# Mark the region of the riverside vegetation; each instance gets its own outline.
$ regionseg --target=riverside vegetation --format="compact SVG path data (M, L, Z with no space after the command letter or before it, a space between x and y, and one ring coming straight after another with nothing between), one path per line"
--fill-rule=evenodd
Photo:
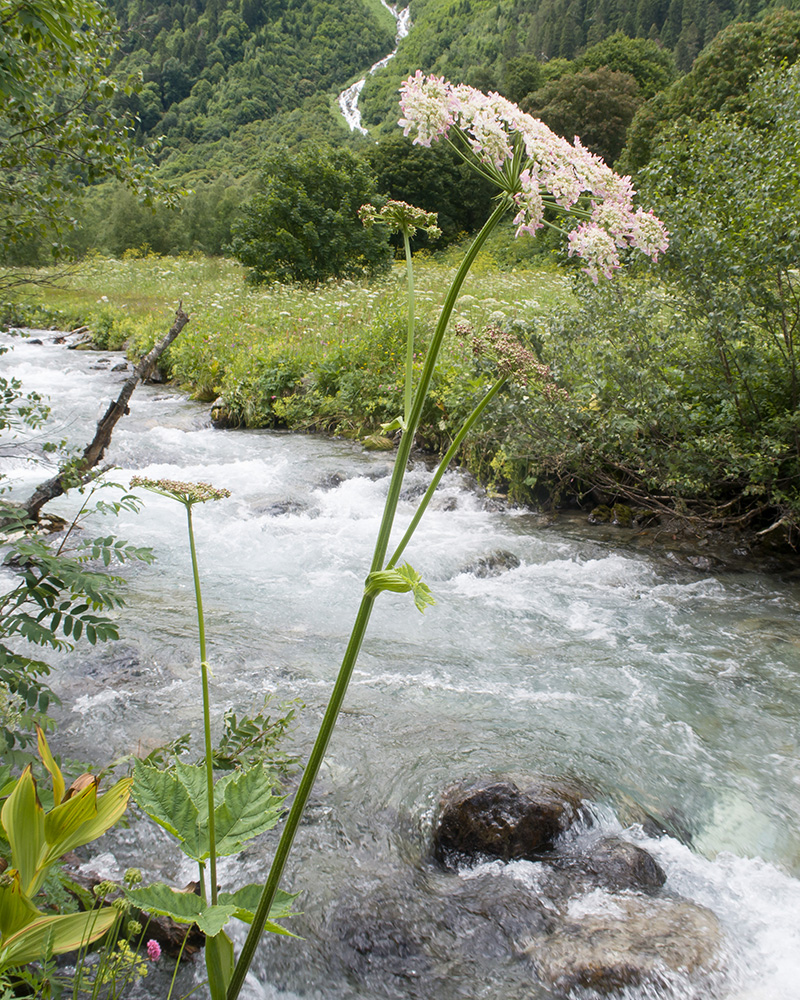
M386 430L398 427L401 433L374 554L349 642L321 726L287 816L273 862L256 905L251 885L230 896L217 893L216 856L238 851L248 838L274 825L280 817L280 802L272 793L272 780L259 762L215 782L208 696L205 630L192 524L192 505L228 495L207 485L135 479L131 483L175 498L186 508L196 596L203 694L205 755L195 767L177 760L165 769L135 764L134 793L146 812L180 840L183 851L200 864L201 899L160 886L125 893L154 911L196 923L205 930L208 985L214 1000L237 998L263 930L286 932L271 919L286 914L288 901L278 888L302 815L323 760L377 599L383 591L411 593L420 612L434 600L428 587L411 565L399 562L441 476L466 433L492 399L512 384L551 403L567 394L554 384L551 370L492 316L484 330L463 318L455 326L461 351L471 359L473 400L405 534L390 556L392 530L410 454L420 427L446 335L466 279L486 241L505 216L513 211L517 236L547 226L567 238L570 250L593 280L612 277L624 250L656 259L668 246L666 231L654 214L633 206L633 187L577 141L571 145L503 98L418 73L403 84L403 125L423 147L447 134L461 157L497 189L494 211L459 262L427 337L416 338L412 255L409 241L418 227L437 233L432 215L402 203L391 203L379 212L365 205L362 218L369 227L393 226L402 232L406 253L406 322L396 338L401 377L392 363L395 390L403 383L402 398L393 399ZM53 779L55 809L46 822L28 768L12 788L1 815L11 845L13 868L3 882L2 909L8 965L14 968L17 934L45 920L31 900L23 907L14 894L15 871L30 890L28 869L55 859L63 837L54 817L71 829L85 815L73 799L63 802L64 782L42 737L39 752ZM238 960L223 927L234 914L252 923ZM59 624L52 586L43 584L42 616L53 632ZM14 852L28 822L42 833L33 843L33 854ZM45 931L41 959L49 961L55 949ZM274 414L277 393L269 393L269 406ZM81 973L77 974L73 990L80 991ZM19 399L19 386L12 385L12 397ZM90 833L103 832L93 823Z

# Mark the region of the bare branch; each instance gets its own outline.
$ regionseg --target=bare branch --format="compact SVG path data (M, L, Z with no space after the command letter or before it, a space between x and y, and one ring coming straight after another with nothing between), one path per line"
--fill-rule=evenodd
M128 403L136 386L151 374L159 357L177 337L189 321L189 316L183 311L181 302L177 309L174 323L166 335L138 364L131 375L125 382L117 400L111 403L102 419L98 422L96 434L78 461L62 468L56 476L39 486L23 506L30 518L36 521L43 506L51 500L63 494L70 488L91 478L91 470L99 464L110 443L113 430L120 418L129 412Z

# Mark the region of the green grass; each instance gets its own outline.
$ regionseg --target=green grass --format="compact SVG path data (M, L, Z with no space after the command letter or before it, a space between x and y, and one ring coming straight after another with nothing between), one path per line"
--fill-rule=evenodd
M246 285L242 268L228 260L188 257L172 258L149 255L120 261L97 257L86 261L79 273L59 288L33 287L17 294L14 301L58 311L70 325L87 324L103 347L114 349L126 344L129 353L140 354L168 329L179 301L192 319L167 358L167 372L201 400L227 394L242 410L253 375L281 359L293 361L292 367L306 375L333 359L343 369L351 357L353 370L369 368L379 355L382 374L400 376L402 358L395 342L403 326L405 303L405 270L399 263L386 278L373 283L331 282L317 287L290 285L256 288ZM479 257L457 305L456 316L479 327L498 314L529 324L571 299L566 279L553 268L501 270L487 252ZM416 263L418 329L422 337L433 325L458 262L458 249L440 257L420 257ZM453 350L442 358L446 366L453 365Z

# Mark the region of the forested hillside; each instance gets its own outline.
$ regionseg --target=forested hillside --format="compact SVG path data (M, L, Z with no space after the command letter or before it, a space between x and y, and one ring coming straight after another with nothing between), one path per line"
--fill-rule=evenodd
M369 136L349 130L338 108L337 95L395 46L396 20L377 0L107 0L119 27L112 70L119 82L111 103L114 114L133 123L135 143L143 149L159 140L155 161L159 179L188 190L179 207L151 209L138 201L136 190L108 182L99 185L86 171L64 175L75 188L74 212L79 215L79 227L70 242L78 254L94 248L115 255L144 245L164 254L194 250L218 255L230 246L236 214L258 190L262 165L275 152L295 153L305 146L349 146L370 162L379 191L442 212L446 241L473 228L487 201L445 151L421 162L397 130L399 83L417 69L505 94L565 137L580 135L587 146L613 164L622 154L631 126L635 146L624 166L634 170L646 162L656 129L685 110L679 75L688 71L702 47L709 53L710 80L725 60L738 79L724 83L742 94L748 77L761 62L793 61L793 40L787 50L748 28L718 54L710 44L720 27L770 12L759 0L471 0L411 0L412 29L386 67L367 79L359 105ZM10 264L48 260L50 245L46 236L39 243L19 241L4 259ZM688 75L688 90L707 103L703 89ZM793 33L778 25L782 39ZM80 189L88 193L81 208Z
M162 161L168 162L178 153L188 153L171 172L184 172L205 162L209 149L252 123L258 123L301 107L306 100L343 86L349 78L391 50L395 33L393 18L374 0L189 0L185 3L162 0L157 3L143 3L138 0L110 0L121 29L120 73L141 73L145 86L127 99L127 108L137 116L143 135L165 134ZM235 169L251 166L246 151L243 163L234 155L226 165ZM238 142L247 151L249 133L241 131Z

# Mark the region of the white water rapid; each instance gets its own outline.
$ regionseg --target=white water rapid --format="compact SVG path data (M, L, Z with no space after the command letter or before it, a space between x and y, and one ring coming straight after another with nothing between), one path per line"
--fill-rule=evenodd
M689 977L614 993L618 1000L798 1000L800 977L800 644L798 583L752 573L695 573L582 528L543 528L529 512L488 505L457 472L450 474L407 554L439 602L422 617L407 595L382 594L284 884L299 893L298 939L269 938L260 949L245 994L251 1000L551 1000L568 995L541 983L521 932L512 954L469 935L477 906L462 901L475 872L444 876L428 859L432 819L441 789L464 777L499 774L568 776L588 786L594 834L611 832L648 849L667 873L665 892L708 909L719 924L719 970L708 980ZM358 602L388 482L389 459L348 442L270 432L213 430L206 408L165 387L139 387L107 455L121 484L134 475L209 482L232 491L231 499L194 508L213 675L215 725L228 705L240 713L259 708L265 694L304 702L293 746L305 756L329 694ZM128 605L119 615L121 641L57 658L52 682L63 701L54 745L65 755L101 763L199 729L200 700L193 602L183 511L176 503L148 494L143 512L95 527L157 550L155 565L131 565ZM41 333L42 344L4 337L13 348L1 361L4 373L51 397L53 425L31 442L63 437L83 443L123 377L115 355L69 352ZM87 868L117 878L129 864L181 886L195 876L163 833L137 818L101 842ZM225 885L261 877L276 842L270 835L222 865ZM479 873L506 892L509 884L536 885L537 864L516 862ZM49 471L4 453L4 466L22 496ZM408 473L400 514L404 525L431 473L420 463ZM618 904L595 892L571 899L568 912L579 922ZM475 563L501 549L519 562L498 576L476 576ZM161 1000L167 991L155 972L139 986L138 998ZM184 993L203 970L198 963L184 972ZM375 899L399 886L374 919ZM53 506L67 515L79 500L68 498ZM594 998L592 990L575 989L570 1000ZM432 921L447 906L451 923Z
M368 131L361 125L361 116L358 106L358 100L366 80L366 76L342 92L339 96L339 104L341 111L351 130L357 130L366 135ZM368 71L368 75L372 75L387 65L390 60L395 56L399 43L408 33L411 27L409 6L399 11L397 5L390 5L385 0L381 0L382 5L390 12L395 19L397 27L395 49L372 66Z

